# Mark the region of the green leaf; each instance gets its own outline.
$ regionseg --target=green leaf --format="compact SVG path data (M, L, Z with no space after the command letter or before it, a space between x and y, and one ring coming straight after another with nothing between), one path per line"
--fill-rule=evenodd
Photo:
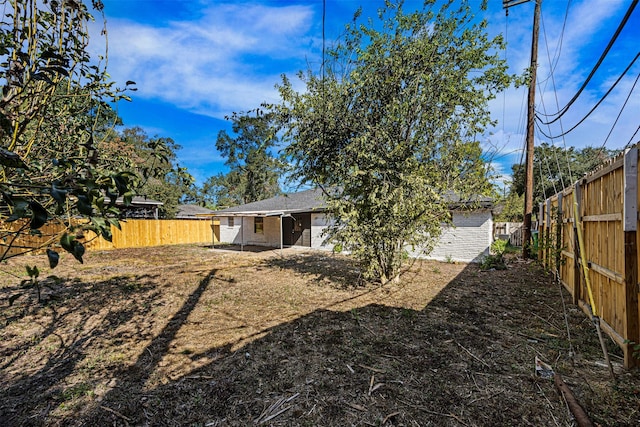
M14 204L13 206L14 208L12 214L5 220L8 222L12 222L29 216L27 212L27 209L30 203L21 198L15 198L12 200Z
M28 167L19 155L13 152L6 149L0 147L0 165L12 168L22 168L27 169Z
M60 243L64 250L71 253L73 252L73 244L72 244L74 240L73 236L67 233L64 233L60 240Z
M89 216L93 214L93 209L89 199L86 195L78 195L77 198L77 207L79 212L84 215Z
M51 269L55 268L58 264L59 260L59 256L58 252L55 251L50 249L47 249L47 255L49 263L49 265Z
M31 267L27 265L26 268L27 275L32 278L37 278L39 275L39 270L37 266L35 266Z
M123 202L125 206L129 206L130 205L135 194L133 191L129 191L123 194Z
M83 258L82 258L85 252L85 248L83 244L75 240L74 239L73 245L73 249L72 253L75 258L81 263L83 263Z
M30 229L38 229L45 225L48 219L48 213L46 209L36 201L32 201L28 204L32 211L32 215L30 223Z

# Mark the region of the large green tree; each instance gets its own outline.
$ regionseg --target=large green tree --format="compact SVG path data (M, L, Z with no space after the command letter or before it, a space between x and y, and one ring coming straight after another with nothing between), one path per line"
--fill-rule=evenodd
M534 207L548 198L568 187L587 173L593 170L605 160L617 153L617 151L604 148L587 147L580 149L572 147L565 148L546 143L541 143L534 149ZM524 194L524 165L520 164L512 165L513 177L510 192L520 195Z
M398 277L408 248L431 250L441 232L441 224L450 220L448 201L452 194L465 198L491 191L478 139L492 123L486 103L512 82L498 53L503 47L502 37L491 39L486 34L486 21L475 18L467 2L447 2L439 9L430 1L419 11L408 13L403 10L403 2L387 2L379 14L379 22L347 25L346 37L329 50L321 76L310 71L298 75L307 84L304 92L296 92L291 82L285 78L279 88L283 103L278 107L286 127L285 140L290 143L286 152L296 167L298 179L317 184L326 190L334 223L329 232L329 238L351 252L361 263L365 276L385 282Z
M226 118L232 122L233 137L223 130L219 132L216 143L217 150L226 158L225 165L229 167L229 172L212 177L203 186L205 197L210 200L214 200L214 205L237 205L256 201L275 196L280 192L279 179L283 166L276 152L279 143L278 130L273 113L256 110L240 113L235 113Z
M3 12L0 29L0 84L3 88L0 103L0 220L0 260L34 249L30 247L19 248L20 237L29 234L41 234L40 230L46 223L56 223L59 231L42 242L49 249L48 254L51 267L59 262L57 248L61 247L81 261L85 249L82 243L83 231L89 229L108 239L111 235L111 225L118 225L115 198L120 196L129 201L139 176L122 168L117 159L103 155L99 143L118 119L110 107L111 103L127 96L109 80L105 68L106 56L91 58L88 47L89 39L88 23L94 20L88 6L79 0L1 0L0 8ZM102 2L95 0L91 2L94 13L102 14ZM89 221L79 224L74 220L85 216Z
M119 133L105 139L101 147L113 158L119 159L121 167L136 173L141 179L135 189L136 195L145 196L163 203L160 209L162 217L173 218L177 212L178 206L195 191L193 187L194 178L177 162L177 152L182 147L172 139L164 137L149 137L145 131L138 127L124 129Z

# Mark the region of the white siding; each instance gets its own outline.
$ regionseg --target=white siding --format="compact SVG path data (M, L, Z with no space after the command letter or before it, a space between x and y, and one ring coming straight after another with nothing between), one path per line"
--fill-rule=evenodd
M471 212L454 212L452 218L453 226L443 226L443 231L438 243L430 254L426 255L420 254L420 250L412 251L408 248L410 256L443 261L470 262L480 262L484 256L488 255L492 239L493 226L492 213L488 210L479 210ZM324 214L312 214L312 248L332 250L332 245L321 245L324 240L322 233L327 224L327 220Z
M317 214L311 214L311 247L317 249L330 250L334 249L332 244L322 244L326 238L323 234L324 229L329 225L327 216L321 213Z
M220 217L220 242L227 243L251 245L269 246L280 247L280 217L267 217L263 218L263 233L254 233L254 223L255 217L234 217L234 226L229 226L229 217Z
M471 212L454 212L452 218L453 222L453 226L443 226L443 231L438 243L431 253L425 258L443 261L474 262L480 262L483 258L489 254L489 250L492 240L492 233L493 223L491 210L479 210Z
M444 226L439 242L428 256L419 255L419 251L411 252L411 256L417 256L442 261L471 262L480 262L484 256L489 255L489 250L492 240L493 223L491 210L479 210L471 212L453 212L453 226ZM254 233L254 217L235 217L233 228L228 225L227 217L220 217L220 242L239 244L243 241L245 245L259 245L275 247L280 247L280 217L264 217L264 233ZM328 217L321 213L313 213L311 217L311 247L317 249L332 250L333 244L323 244L325 237L322 233L328 224ZM241 233L241 225L244 221L244 225L243 240Z
M220 217L220 242L225 243L241 244L241 237L240 233L241 227L241 217L233 217L234 225L229 227L229 217Z

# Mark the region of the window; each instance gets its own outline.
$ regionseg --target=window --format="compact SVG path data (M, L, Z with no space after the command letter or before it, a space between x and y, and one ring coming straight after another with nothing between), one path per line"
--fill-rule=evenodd
M263 222L264 218L262 217L255 217L254 220L254 233L257 234L262 234L264 233Z
M234 227L234 217L228 217L228 226L230 227Z

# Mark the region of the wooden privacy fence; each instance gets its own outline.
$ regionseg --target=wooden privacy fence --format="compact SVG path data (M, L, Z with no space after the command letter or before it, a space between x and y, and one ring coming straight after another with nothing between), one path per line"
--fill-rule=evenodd
M508 240L512 246L522 246L523 235L522 230L523 222L494 222L494 238Z
M95 238L95 234L90 232L85 235L85 245L88 250L101 250L181 244L210 243L214 242L214 225L210 220L202 219L190 220L186 219L172 220L130 219L120 221L121 231L111 225L112 243L100 238ZM59 233L63 228L56 224L47 224L40 229L41 235L37 236L22 235L14 241L8 253L12 255L25 252L32 248L39 248L51 242L56 241ZM0 243L0 249L3 254L9 244L9 240ZM19 227L17 223L12 223L11 227Z
M578 238L577 227L581 227L584 244L584 257L586 261L594 306L593 310L599 318L602 329L623 349L625 366L630 367L638 364L638 360L633 358L631 342L640 343L638 291L638 188L638 150L636 146L608 162L599 169L587 175L572 186L548 199L539 206L539 257L546 266L556 270L560 281L571 294L574 303L590 314L590 298L582 269Z

